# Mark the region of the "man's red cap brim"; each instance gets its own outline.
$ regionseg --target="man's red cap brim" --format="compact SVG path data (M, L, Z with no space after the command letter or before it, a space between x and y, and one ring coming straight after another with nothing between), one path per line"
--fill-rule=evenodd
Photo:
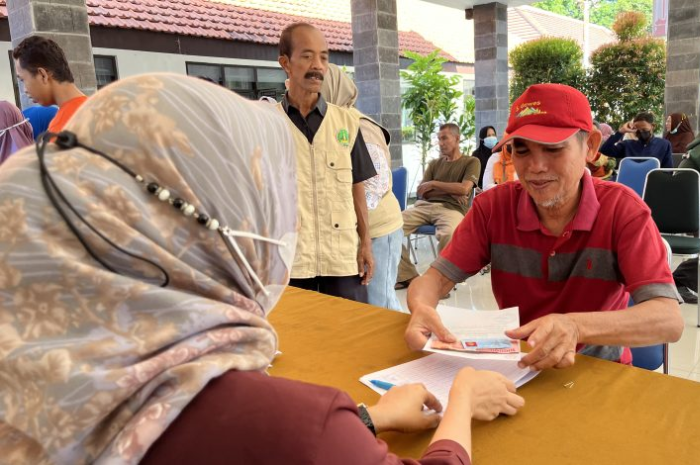
M519 128L498 143L492 150L493 153L500 151L502 146L513 139L523 139L542 144L549 145L557 144L563 142L581 130L580 128L564 128L536 125L526 125Z

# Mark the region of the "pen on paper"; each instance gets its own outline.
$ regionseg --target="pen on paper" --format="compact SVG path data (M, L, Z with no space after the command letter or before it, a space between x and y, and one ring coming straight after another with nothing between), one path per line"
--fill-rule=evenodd
M373 380L370 380L370 383L375 386L379 388L387 391L393 387L395 387L395 385L391 383L379 380Z

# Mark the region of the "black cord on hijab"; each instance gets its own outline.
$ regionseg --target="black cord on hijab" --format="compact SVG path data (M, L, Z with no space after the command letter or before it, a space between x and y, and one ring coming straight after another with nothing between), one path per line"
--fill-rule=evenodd
M117 274L122 274L100 257L89 245L80 231L70 218L66 210L61 204L62 203L86 226L100 238L121 253L154 266L163 274L164 279L159 287L165 287L170 283L170 278L167 272L163 267L151 260L137 255L122 248L113 242L87 221L70 203L57 185L47 167L45 161L46 148L51 139L55 139L55 143L60 149L64 150L77 147L82 148L109 161L137 180L140 178L136 173L118 161L100 151L80 143L74 133L64 131L60 133L45 132L37 138L36 146L40 167L40 173L42 184L46 192L48 199L64 220L67 225L88 253L107 270Z

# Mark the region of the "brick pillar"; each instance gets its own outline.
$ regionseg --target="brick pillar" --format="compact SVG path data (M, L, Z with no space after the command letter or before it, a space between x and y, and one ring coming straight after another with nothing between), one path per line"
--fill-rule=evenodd
M698 135L698 107L700 103L700 2L696 0L670 0L669 7L667 53L667 65L665 95L665 115L673 113L686 113L689 117L693 129Z
M391 150L392 167L402 166L401 101L399 67L399 53L396 0L352 0L353 61L355 72L355 80L359 94L356 106L360 111L376 120L390 132L392 141Z
M475 97L476 111L475 120L477 133L483 126L490 125L496 127L499 139L506 127L509 111L507 21L507 6L500 3L492 3L483 5L475 5L473 10L474 28L475 70Z
M7 5L12 44L13 48L28 36L38 35L55 40L64 51L66 55L77 86L87 95L93 94L97 88L86 4L86 0L8 0ZM22 91L22 107L26 108L33 105Z

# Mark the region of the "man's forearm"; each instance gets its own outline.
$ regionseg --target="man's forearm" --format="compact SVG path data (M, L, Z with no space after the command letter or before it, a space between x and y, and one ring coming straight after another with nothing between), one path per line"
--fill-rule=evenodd
M568 314L576 323L579 329L579 342L596 345L621 345L635 347L677 341L682 334L684 324L678 303L672 299L658 297L644 302L624 310L614 311L572 313Z
M368 213L366 201L364 183L357 183L352 186L354 208L357 219L357 231L362 245L363 244L371 243L368 220Z
M439 302L441 297L449 292L455 284L439 272L434 268L430 267L424 275L415 278L408 290L407 302L410 311L422 305L427 305L434 308Z
M449 182L433 181L434 188L442 191L449 195L467 195L470 191L473 186L472 182L463 183Z

